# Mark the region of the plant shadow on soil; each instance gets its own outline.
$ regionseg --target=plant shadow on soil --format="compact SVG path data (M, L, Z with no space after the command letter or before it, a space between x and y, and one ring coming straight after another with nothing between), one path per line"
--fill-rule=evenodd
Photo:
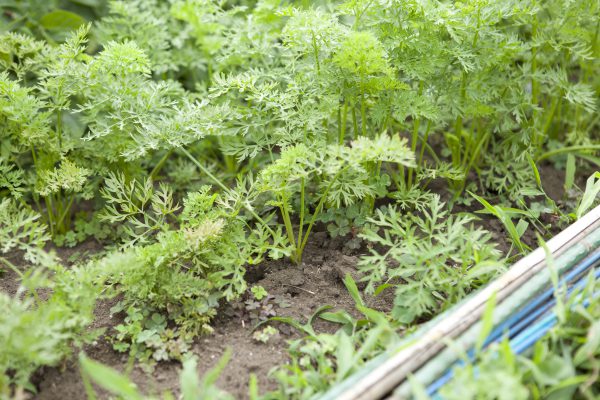
M355 274L359 255L365 253L366 249L354 252L344 251L344 239L330 239L325 231L314 233L306 249L303 264L298 266L282 260L265 262L261 265L248 268L246 279L250 285L262 285L269 294L285 299L291 306L284 308L275 307L277 315L291 317L303 323L321 306L329 305L336 309L343 309L357 316L353 301L342 282L346 273ZM250 373L258 376L260 393L278 388L277 383L268 376L271 369L287 362L287 341L302 336L292 328L275 323L281 332L264 344L252 338L253 326L231 311L232 305L223 305L213 323L214 333L197 339L191 350L198 358L199 373L203 373L214 366L228 347L232 350L232 357L217 382L220 388L228 391L237 399L247 399ZM39 392L33 398L45 400L82 399L86 398L76 354L58 366L42 368L33 378ZM159 396L166 391L179 391L180 362L159 362L153 372L148 374L136 365L129 376L145 393ZM128 364L128 355L114 351L109 341L101 336L96 343L85 346L83 350L90 358L123 372ZM117 299L99 301L96 311L96 320L91 328L106 328L105 334L122 321L122 317L111 315L110 310ZM510 246L499 220L480 214L481 220L475 223L490 232L499 249L505 254ZM563 196L562 185L564 175L551 168L545 168L541 170L548 195L558 201ZM365 295L364 299L368 306L383 311L390 311L393 301L393 290L388 290L376 297ZM13 271L7 271L0 278L0 290L14 296L18 287L18 277ZM89 241L73 249L58 249L59 256L65 261L76 251L90 253L101 250L101 246L93 241ZM339 326L317 319L314 325L316 332L335 332ZM477 204L470 207L457 207L454 211L472 211L480 209ZM529 245L535 245L535 236L524 238ZM552 226L552 236L560 230ZM105 392L100 392L100 398L108 397Z

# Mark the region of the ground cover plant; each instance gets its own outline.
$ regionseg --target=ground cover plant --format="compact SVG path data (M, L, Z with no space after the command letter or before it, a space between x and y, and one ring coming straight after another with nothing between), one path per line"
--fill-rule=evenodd
M226 396L213 385L229 390L234 398L301 399L316 395L357 370L364 362L486 283L535 246L537 234L548 239L599 203L600 6L597 1L479 0L450 1L396 0L301 1L249 0L25 0L3 0L0 21L0 301L7 311L1 316L0 394L8 398L34 393L41 398L104 396L102 390L125 397ZM195 372L207 372L226 350L234 349L227 367L220 364L199 382ZM549 389L534 378L525 384L539 386L539 394ZM178 381L180 362L184 365L180 387Z

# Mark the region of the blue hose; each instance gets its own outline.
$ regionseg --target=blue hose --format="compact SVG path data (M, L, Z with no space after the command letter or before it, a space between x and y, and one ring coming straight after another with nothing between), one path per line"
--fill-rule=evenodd
M502 337L506 329L513 326L525 316L529 315L534 310L549 300L554 301L554 287L551 287L525 306L514 315L506 320L495 328L485 342L484 345L487 345L498 340L498 339ZM591 267L596 262L600 259L600 250L594 253L571 269L561 280L560 285L568 283Z
M506 334L511 338L510 343L511 349L517 354L524 352L547 333L558 322L555 314L551 312L556 302L554 295L554 286L539 295L516 313L496 327L490 334L484 343L484 347L498 341ZM568 288L567 294L569 298L575 290L585 285L586 281L583 273L600 260L600 249L582 261L564 275L559 285L569 284L576 280L575 284ZM435 399L441 399L437 391L443 386L450 381L453 376L453 368L464 364L464 360L459 360L440 377L427 387L427 393ZM467 353L470 360L474 359L474 348ZM597 270L594 275L596 279L600 278L600 270ZM584 305L589 304L589 300L585 300ZM535 320L539 321L532 325Z
M556 325L557 318L554 313L548 313L552 307L544 307L546 311L545 316L534 325L532 325L514 335L514 332L509 333L509 337L513 337L510 341L510 347L515 354L520 354L529 348L545 335L552 327ZM440 396L436 394L438 390L450 381L453 376L453 368L464 365L464 360L459 360L451 367L439 378L427 387L427 393L435 399L441 400ZM582 278L573 286L567 291L570 295L575 290L582 287L586 284L586 280ZM474 359L474 351L472 348L468 353L469 359ZM600 279L600 270L597 270L594 275L595 279ZM589 304L589 299L585 299L582 303L586 308ZM538 318L526 318L527 322ZM600 292L596 292L593 297L600 295ZM538 316L543 314L536 313ZM553 304L556 302L553 299Z

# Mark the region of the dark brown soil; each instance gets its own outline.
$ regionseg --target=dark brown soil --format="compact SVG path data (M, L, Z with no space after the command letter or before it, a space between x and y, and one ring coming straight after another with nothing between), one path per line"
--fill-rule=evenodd
M285 261L272 261L248 271L247 276L250 283L263 286L269 294L285 298L291 307L276 309L278 315L293 317L303 323L318 308L324 305L330 305L337 309L354 310L354 303L340 279L347 273L354 274L359 252L353 254L343 250L343 240L331 241L326 232L316 232L305 252L304 263L298 267ZM215 365L227 348L232 349L232 358L218 381L218 385L240 399L248 398L247 387L250 374L255 374L258 378L261 392L276 389L276 383L269 375L270 370L287 362L287 342L301 336L292 329L281 326L279 334L264 344L252 339L252 325L232 312L230 305L222 307L214 323L214 334L197 339L192 352L198 356L199 372L203 373ZM34 379L39 391L33 398L44 400L82 399L86 397L79 372L76 354L62 365L41 370ZM148 375L136 364L129 376L148 394L159 394L169 390L177 392L179 385L179 375L181 364L177 362L162 362ZM124 372L128 364L128 356L114 351L106 339L100 338L96 344L86 346L84 350L89 357ZM563 195L562 186L563 176L550 167L541 170L547 193L557 202ZM509 248L504 230L499 221L483 214L478 224L490 231L500 250L506 253ZM96 319L93 328L106 328L107 332L121 321L109 312L115 301L100 301L96 311ZM64 262L76 252L85 255L100 251L101 247L94 242L88 242L73 249L57 249ZM18 287L18 275L8 270L0 278L0 290L14 296ZM384 292L377 298L364 298L371 307L387 311L391 306L394 293ZM334 332L335 326L320 320L314 325L317 331ZM456 207L455 211L475 211L481 208L477 204L470 207ZM558 226L553 227L554 233L560 230ZM533 236L525 241L533 241Z

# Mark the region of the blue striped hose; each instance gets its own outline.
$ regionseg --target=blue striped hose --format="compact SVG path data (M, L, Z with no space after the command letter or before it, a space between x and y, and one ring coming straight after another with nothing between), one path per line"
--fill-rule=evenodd
M547 333L556 323L556 314L550 313L556 302L554 296L554 286L539 295L516 313L495 328L484 342L484 347L500 340L506 333L511 339L510 344L513 351L518 355L526 350ZM568 297L577 289L585 285L586 281L582 274L600 260L600 249L571 269L560 281L560 285L568 284L577 279L576 283L567 290ZM427 387L427 393L435 399L441 399L437 393L440 388L450 381L453 376L452 369L457 366L464 365L464 360L459 360L447 370L447 372ZM469 359L474 359L474 348L468 352ZM600 278L600 270L597 270L594 275L596 279ZM587 299L583 305L590 304ZM539 319L538 323L530 324Z
M554 302L554 287L551 287L529 303L514 315L499 325L491 332L484 345L486 345L495 341L502 337L506 329L514 326L517 321L530 314L537 308L549 299ZM560 285L562 285L569 282L588 269L596 262L600 259L600 249L582 261L567 273L564 276L561 280Z
M557 317L555 313L550 313L533 325L529 327L510 340L509 344L512 351L516 354L522 353L534 345L537 341L543 337L556 325ZM429 396L433 396L433 400L444 400L437 392L453 378L453 368L464 365L464 361L460 360L455 363L447 372L435 381L426 389ZM589 299L584 299L581 303L585 308L590 304ZM578 288L583 287L586 282L583 278L577 285ZM600 279L600 269L595 274L596 279ZM593 297L600 297L600 290L594 293ZM474 358L472 355L469 355L470 360Z

